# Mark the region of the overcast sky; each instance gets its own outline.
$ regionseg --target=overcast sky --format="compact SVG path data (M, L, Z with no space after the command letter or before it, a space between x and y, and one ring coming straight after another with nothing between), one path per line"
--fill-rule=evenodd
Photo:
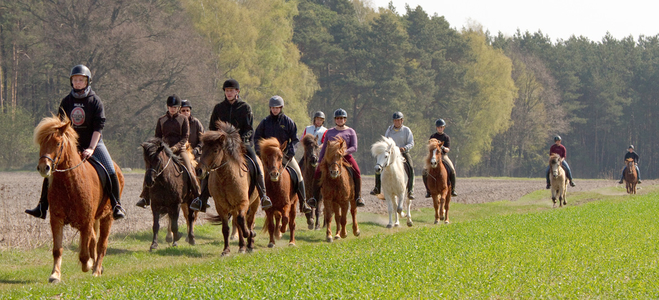
M405 3L414 8L419 5L431 16L435 13L446 18L450 26L459 30L467 25L470 19L480 24L493 35L497 35L499 31L508 36L513 35L518 28L522 31L536 32L540 30L554 41L558 39L568 39L571 35L584 36L593 41L601 41L608 31L614 38L619 39L632 35L636 40L640 35L651 36L659 34L659 0L648 1L630 0L624 1L596 0L559 0L549 1L527 0L392 0L399 14L405 14ZM387 7L390 0L371 0L374 7Z

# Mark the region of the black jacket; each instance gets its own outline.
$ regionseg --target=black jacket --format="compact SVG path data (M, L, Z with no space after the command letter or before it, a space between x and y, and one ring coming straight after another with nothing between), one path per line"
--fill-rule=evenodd
M263 119L257 127L253 137L256 144L256 152L259 153L259 140L274 137L282 144L288 142L287 148L284 155L291 157L295 156L295 151L299 141L297 134L297 127L294 121L282 112L276 116L270 115Z
M451 149L450 148L450 138L446 133L440 134L436 132L434 134L430 136L429 140L434 138L440 141L440 142L444 142L443 147Z
M71 120L71 124L78 135L78 150L87 149L90 145L92 136L94 131L102 132L105 122L104 108L101 99L96 95L94 91L90 89L87 97L79 99L72 96L70 93L61 101L58 112L58 116L61 117L63 112Z
M225 100L215 106L210 119L209 130L217 130L218 128L215 123L219 120L231 124L239 130L239 133L244 143L251 145L251 140L253 133L253 114L250 105L238 98L232 105L225 97Z
M627 160L629 158L633 158L634 162L637 163L638 163L639 159L639 155L634 151L630 152L627 152L625 155L624 159Z

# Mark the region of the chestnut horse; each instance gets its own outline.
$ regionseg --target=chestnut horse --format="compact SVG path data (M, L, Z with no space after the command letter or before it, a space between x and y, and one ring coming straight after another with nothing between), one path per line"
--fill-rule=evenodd
M636 166L633 158L628 158L625 160L626 168L626 172L624 173L624 177L626 184L627 193L630 194L636 194L636 187L638 180L638 175L636 171Z
M286 226L290 226L290 233L289 246L295 246L295 228L296 206L299 200L295 189L292 182L290 174L283 164L283 154L287 146L286 142L281 146L277 138L271 138L259 140L260 156L264 167L266 191L272 202L273 206L265 211L266 217L264 227L268 231L270 240L268 246L271 248L275 246L275 237L278 241L284 232L286 232Z
M550 171L550 184L552 195L553 207L556 207L556 199L558 196L559 204L559 208L566 204L566 195L567 187L569 180L566 175L565 171L563 170L562 163L563 159L557 153L551 154L549 159Z
M347 213L349 207L352 217L352 229L355 236L361 235L356 217L356 207L354 183L351 177L349 169L351 165L343 159L347 149L346 141L339 137L334 140L327 143L325 155L319 166L321 173L320 183L322 196L325 202L324 219L327 227L326 232L326 242L332 242L331 219L334 214L337 225L337 233L334 239L347 238Z
M313 190L315 182L313 177L317 166L318 166L318 157L320 150L320 148L317 142L317 137L308 133L302 139L302 143L304 150L303 160L304 164L301 165L302 172L305 184L305 192L307 200L313 198ZM315 208L312 208L312 212L306 214L308 229L312 230L316 230L320 229L319 221L322 201L322 197L318 197L321 199L316 199L317 203ZM315 216L315 223L314 220L314 214Z
M251 177L244 156L246 150L241 138L237 129L228 123L217 121L217 131L209 131L202 134L202 153L198 167L202 170L202 178L209 176L208 185L209 191L214 200L216 210L219 215L211 218L212 221L221 222L224 241L224 248L222 254L224 256L230 254L229 243L229 216L234 219L239 238L239 253L253 252L255 234L253 231L255 214L259 206L258 193L255 189L250 192ZM257 164L261 167L261 160L257 158ZM247 245L245 249L245 239L247 239Z
M182 159L178 156L174 155L168 145L159 138L154 137L141 144L146 168L145 177L145 186L150 189L151 208L153 217L153 239L150 247L150 251L158 247L157 235L160 227L159 222L161 215L167 214L169 218L168 235L168 242L172 242L172 246L176 246L180 236L178 229L178 217L183 204L188 206L192 200L192 195L189 191L189 183L186 172L182 169ZM194 224L196 213L194 210L183 209L188 226L188 236L186 239L191 245L195 245L194 232ZM181 155L190 155L187 151Z
M425 161L425 170L427 173L427 187L432 196L435 213L435 219L434 224L438 224L441 220L446 224L450 223L448 211L450 206L451 196L451 189L450 182L448 179L448 172L444 164L442 159L444 152L442 151L443 143L434 138L429 140L428 145L428 155Z
M34 142L40 146L40 157L37 168L41 175L49 180L48 197L50 208L50 221L53 239L53 256L54 260L53 269L48 281L55 283L61 281L61 272L63 227L68 224L80 231L79 257L83 273L93 269L92 276L100 276L103 271L102 263L107 249L109 233L113 222L112 211L108 195L104 191L97 172L90 162L81 159L77 149L77 143L78 135L72 127L69 119L65 116L62 121L56 117L48 117L43 119L34 130ZM119 167L113 163L120 186L120 191L123 191L124 179Z
M387 203L389 216L389 222L386 228L399 227L399 213L402 218L407 217L407 223L408 227L413 226L410 209L411 205L411 201L406 197L408 176L405 171L404 161L399 149L391 138L383 136L381 140L378 141L371 146L371 153L376 159L375 170L376 174L381 174L382 184L382 193ZM405 204L407 213L403 212Z

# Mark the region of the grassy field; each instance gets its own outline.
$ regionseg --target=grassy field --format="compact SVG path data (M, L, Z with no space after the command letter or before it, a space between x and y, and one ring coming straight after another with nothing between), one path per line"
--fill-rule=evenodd
M659 298L659 244L657 215L659 207L657 187L646 187L646 194L634 196L607 196L619 192L611 188L585 193L572 194L567 208L551 209L545 190L530 194L515 202L505 201L470 205L452 204L451 225L432 225L433 217L431 209L414 212L415 227L386 230L377 221L387 216L360 214L362 235L328 244L324 242L324 231L298 230L298 247L287 247L287 233L274 249L267 249L267 234L261 232L262 219L257 221L257 250L251 254L237 254L237 243L232 244L230 257L220 257L222 243L219 226L207 225L197 228L198 245L190 246L183 242L177 248L167 248L162 233L160 250L148 253L152 233L142 232L124 236L113 236L105 263L105 273L100 279L81 272L73 244L65 250L61 285L47 284L52 265L50 247L26 252L12 251L0 252L0 298L101 298L105 299L200 298L319 298L323 299L466 298Z

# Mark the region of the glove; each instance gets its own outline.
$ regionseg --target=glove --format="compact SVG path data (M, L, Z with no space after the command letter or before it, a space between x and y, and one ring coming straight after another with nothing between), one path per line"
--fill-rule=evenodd
M177 153L179 152L179 148L176 146L174 146L170 148L173 153Z

